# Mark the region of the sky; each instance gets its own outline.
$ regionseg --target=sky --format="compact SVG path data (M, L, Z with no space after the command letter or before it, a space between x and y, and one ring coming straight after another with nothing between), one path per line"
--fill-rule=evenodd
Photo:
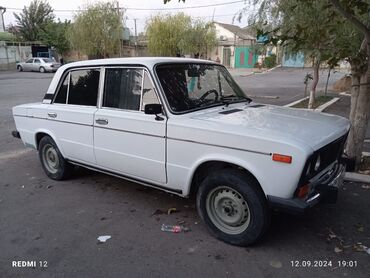
M214 13L214 20L218 22L233 24L243 27L247 25L247 19L245 15L240 23L236 19L233 23L233 17L236 14L247 5L243 0L232 4L208 7L166 11L167 10L154 10L150 11L146 10L136 10L132 8L147 9L157 9L182 8L196 6L211 5L232 2L236 2L239 0L188 0L184 3L177 0L171 0L170 3L164 4L162 0L119 0L119 6L127 9L125 13L125 24L134 35L134 19L137 19L137 33L144 31L146 21L150 17L159 13L163 14L168 13L174 14L178 12L183 12L193 17L197 17L206 21L210 21ZM99 1L93 0L48 0L49 3L55 11L54 12L56 18L60 18L63 22L65 19L72 20L74 12L69 10L75 10L83 8L86 4L98 2ZM21 0L0 0L0 6L6 7L7 11L4 15L5 26L11 23L16 24L13 12L19 13L24 6L28 6L31 1ZM108 2L100 0L100 2Z

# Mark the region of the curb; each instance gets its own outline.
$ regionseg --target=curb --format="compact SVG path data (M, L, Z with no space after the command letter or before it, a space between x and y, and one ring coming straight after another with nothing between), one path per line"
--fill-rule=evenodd
M356 182L370 183L370 175L359 174L357 173L350 172L346 172L344 178L344 180Z
M296 101L292 102L288 104L284 105L284 107L290 107L295 105L309 98L308 96L306 97L305 97Z
M349 94L346 92L340 92L339 95L346 96L351 96L351 94Z
M279 64L274 67L265 71L265 72L269 72L277 68L281 67L281 64Z
M255 98L271 99L279 99L279 96L275 96L261 95L262 96L254 95L248 95L248 97Z
M315 109L313 110L320 112L321 112L336 102L341 98L336 98L336 97L331 100L323 104Z

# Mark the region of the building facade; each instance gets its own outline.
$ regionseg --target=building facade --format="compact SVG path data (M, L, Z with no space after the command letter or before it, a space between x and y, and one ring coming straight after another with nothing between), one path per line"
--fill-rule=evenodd
M214 22L218 43L216 47L208 54L210 59L218 62L229 68L253 68L257 60L257 55L255 54L253 46L256 44L256 38L252 36L244 29L234 25L216 22Z

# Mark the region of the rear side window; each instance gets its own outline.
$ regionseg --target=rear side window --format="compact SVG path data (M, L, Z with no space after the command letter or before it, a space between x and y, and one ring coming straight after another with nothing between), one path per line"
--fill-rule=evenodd
M80 105L91 106L96 106L98 93L99 81L100 71L96 69L90 69L86 70L80 70L72 71L70 74L69 87L67 101L68 104Z
M58 92L54 101L54 103L60 103L65 104L66 102L67 97L70 74L67 74Z
M117 108L122 109L130 110L134 110L138 111L140 108L140 104L142 87L143 69L117 68L108 68L105 72L105 81L104 90L103 107Z

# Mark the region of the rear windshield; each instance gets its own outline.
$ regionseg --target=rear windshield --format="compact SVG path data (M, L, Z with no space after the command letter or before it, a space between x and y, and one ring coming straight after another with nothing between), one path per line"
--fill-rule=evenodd
M46 63L50 63L54 62L52 59L48 58L43 58L42 60Z

